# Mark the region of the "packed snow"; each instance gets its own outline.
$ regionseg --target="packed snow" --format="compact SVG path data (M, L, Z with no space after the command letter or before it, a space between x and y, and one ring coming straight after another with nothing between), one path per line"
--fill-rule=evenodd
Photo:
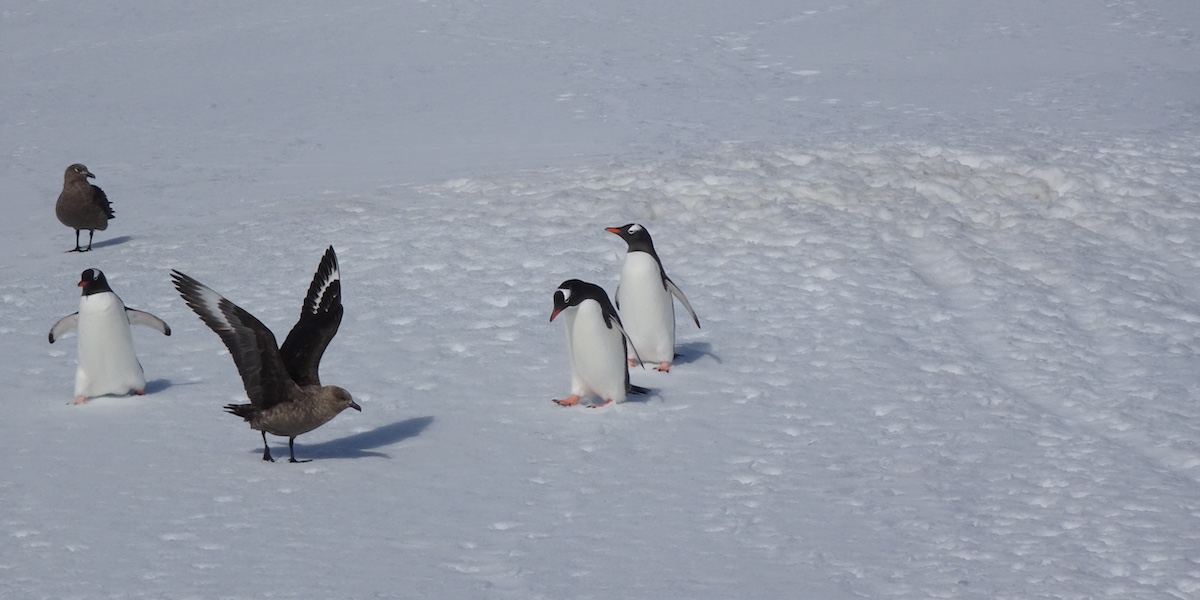
M0 11L1 192L8 200L0 257L0 350L7 393L0 414L0 596L7 598L710 598L1192 598L1200 596L1200 65L1200 3L1175 1L961 3L948 0L658 3L425 2L155 4L21 1ZM347 388L362 406L297 439L298 464L262 462L259 435L220 407L246 398L228 351L170 287L170 268L195 277L286 336L326 245L338 250L346 316L322 363L322 382ZM603 228L635 221L649 228L665 267L699 313L701 329L677 309L678 358L670 373L634 368L630 377L653 394L597 410L555 406L570 386L561 322L549 323L554 288L570 277L615 289L626 244ZM71 407L76 338L46 343L51 324L79 308L79 273L99 267L126 305L164 318L173 335L133 330L149 385L144 397L102 397ZM75 234L53 217L63 169L82 161L112 201L117 216L88 253L67 253Z

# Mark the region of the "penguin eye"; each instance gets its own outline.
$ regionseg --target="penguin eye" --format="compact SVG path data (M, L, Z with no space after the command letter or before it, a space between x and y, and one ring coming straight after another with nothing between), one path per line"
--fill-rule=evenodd
M559 288L557 291L557 295L561 295L563 300L562 301L565 305L570 299L571 293L569 289L563 288Z
M642 230L644 228L638 224L634 224L629 227L628 231L631 233L636 233Z

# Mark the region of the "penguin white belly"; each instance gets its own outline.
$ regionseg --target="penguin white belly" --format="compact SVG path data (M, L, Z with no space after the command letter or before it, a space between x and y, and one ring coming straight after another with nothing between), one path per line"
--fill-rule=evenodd
M143 370L135 354L129 320L124 306L119 297L111 293L101 293L82 297L78 322L78 364L76 374L75 397L91 397L111 394L120 395L144 391L145 383Z
M618 328L609 329L605 324L600 305L593 301L588 301L565 313L567 342L572 373L572 394L582 396L595 395L605 400L622 402L626 399L627 371L623 338Z
M628 350L628 359L635 360L634 348L642 361L657 363L670 362L674 359L675 325L673 298L664 285L659 265L652 256L644 252L628 252L624 261L617 296L618 310L624 327L633 347Z

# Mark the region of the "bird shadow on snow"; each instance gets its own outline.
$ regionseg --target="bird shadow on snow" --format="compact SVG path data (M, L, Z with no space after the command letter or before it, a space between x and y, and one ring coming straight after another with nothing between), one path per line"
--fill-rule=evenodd
M118 245L129 241L133 239L132 236L125 235L94 242L91 245L92 250L105 247Z
M723 363L720 357L712 352L712 345L707 342L691 342L683 344L676 345L676 355L673 365L684 364L688 364L696 361L705 356L712 357L719 364Z
M342 458L356 458L375 457L390 458L389 454L373 451L373 449L391 445L409 438L420 435L435 419L431 416L426 416L400 421L348 436L316 444L297 443L298 453L304 453L303 458L319 458L323 459ZM262 452L261 448L252 452L258 454ZM284 450L286 457L286 446Z

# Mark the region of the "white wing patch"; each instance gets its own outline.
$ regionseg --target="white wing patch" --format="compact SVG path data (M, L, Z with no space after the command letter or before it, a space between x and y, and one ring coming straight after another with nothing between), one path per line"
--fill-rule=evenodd
M225 299L218 293L204 285L192 280L194 282L198 292L195 299L200 303L200 310L204 311L206 315L213 319L222 330L229 331L235 331L235 327L229 321L225 314L220 308L220 302Z
M335 265L326 279L322 282L320 287L314 297L315 303L307 308L310 314L316 314L320 305L321 300L325 295L333 283L340 280L340 267Z

